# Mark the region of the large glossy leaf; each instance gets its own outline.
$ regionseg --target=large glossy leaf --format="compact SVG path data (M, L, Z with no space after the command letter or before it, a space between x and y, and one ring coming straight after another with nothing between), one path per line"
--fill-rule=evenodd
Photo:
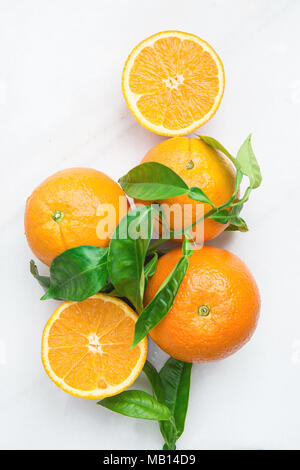
M133 347L139 343L148 333L151 329L155 327L164 317L168 313L172 306L189 264L187 256L183 256L169 275L162 284L155 296L142 312L135 326L135 334L132 346Z
M30 272L44 289L48 289L50 286L50 277L48 276L41 276L38 271L38 269L34 261L32 259L30 262Z
M129 212L121 221L114 233L110 243L108 255L108 270L111 281L120 295L128 298L139 312L142 310L145 281L144 272L144 265L146 254L152 234L153 226L153 211L151 207L147 206L143 206Z
M210 204L213 207L215 207L213 203L200 188L196 187L191 187L188 193L188 195L189 197L194 200L201 202Z
M244 175L248 176L250 183L251 188L256 188L260 186L262 179L260 169L252 148L251 141L251 134L250 134L240 148L237 155L236 161L240 169Z
M66 300L81 301L98 292L105 284L108 278L107 265L107 248L88 246L81 246L67 250L54 259L50 267L50 286L48 290L42 298L42 300L53 298Z
M171 357L164 365L159 374L163 386L165 402L174 417L177 431L177 440L184 430L186 415L188 407L190 384L190 380L192 365L191 363L182 362Z
M160 403L153 397L149 394L143 391L133 390L129 390L114 396L106 398L98 402L99 405L126 416L135 418L151 420L168 420L172 419L172 415L168 407Z
M188 192L188 187L178 174L165 165L155 162L145 162L135 167L124 176L119 179L119 183L127 195L133 198L149 201L153 201L181 195Z

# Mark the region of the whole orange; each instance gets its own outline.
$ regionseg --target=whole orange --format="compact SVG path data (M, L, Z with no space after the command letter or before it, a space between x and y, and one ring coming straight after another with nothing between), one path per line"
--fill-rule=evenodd
M117 183L102 172L89 168L70 168L58 172L48 178L38 186L27 200L25 212L25 231L28 243L34 254L45 264L50 265L53 259L67 249L82 245L107 246L109 242L109 238L119 221L128 211L129 205L124 193Z
M165 140L152 148L144 157L141 162L156 162L161 163L169 167L177 173L185 182L190 187L195 186L201 188L204 192L216 206L224 204L233 195L235 184L235 170L232 164L228 158L220 154L198 138L176 137ZM196 213L197 206L202 205L205 213L212 209L210 205L195 201L189 198L187 194L163 200L159 202L175 208L177 204L181 209L180 224L182 227L196 221L198 217ZM224 231L227 225L217 222L212 219L207 218L204 222L204 240L206 241L214 238ZM191 205L191 217L190 222L184 224L185 204ZM174 222L173 213L170 213L170 229L178 229L178 223ZM135 201L139 203L143 201Z
M225 358L239 349L249 340L255 329L259 315L260 305L260 298L256 282L245 264L235 255L225 250L214 247L205 246L199 250L195 250L189 261L189 267L170 311L158 325L150 331L150 336L165 352L177 359L188 362L202 362L218 360ZM149 279L145 295L146 305L150 302L163 282L170 273L183 254L180 248L171 251L159 259L155 274Z

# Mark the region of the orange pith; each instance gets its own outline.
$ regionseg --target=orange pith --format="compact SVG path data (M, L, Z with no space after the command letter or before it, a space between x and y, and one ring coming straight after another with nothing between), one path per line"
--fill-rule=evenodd
M244 345L251 337L255 329L259 315L260 303L260 298L257 286L253 277L245 264L235 255L225 250L214 247L205 246L199 250L195 250L189 261L189 267L170 311L158 325L150 331L150 336L165 352L179 360L190 362L204 362L222 359L232 354ZM171 251L159 259L156 272L149 280L145 294L145 304L149 303L165 279L182 256L182 248Z
M201 188L204 192L216 206L220 206L230 199L234 191L235 183L235 170L228 158L218 153L198 138L177 137L175 138L167 139L150 149L144 157L141 162L142 163L151 161L161 163L169 167L179 174L189 187L196 187ZM171 229L177 229L189 225L198 219L197 212L197 207L202 206L205 214L211 209L210 205L194 201L186 195L174 197L159 201L160 203L167 204L170 208L178 205L182 215L179 218L179 222L174 220L173 213L171 213L170 224ZM204 241L210 240L216 237L226 229L227 225L217 222L212 219L207 218L204 222ZM185 205L192 206L191 218L189 221L186 212Z
M123 191L111 178L99 171L89 168L70 168L58 172L48 178L38 186L27 200L25 214L25 231L30 248L39 259L49 266L54 258L67 249L82 245L108 246L110 235L121 218L127 213L129 206ZM99 227L99 223L107 217L108 213L104 208L109 204L114 208L115 219L109 226L110 232L107 236Z
M165 31L154 35L146 39L136 46L129 56L124 68L122 82L124 96L129 108L141 125L152 131L162 135L175 136L187 134L198 128L210 119L216 111L223 96L225 79L223 66L221 60L211 46L195 35L176 31Z
M42 359L45 370L53 382L66 392L72 395L84 398L102 398L117 394L132 384L141 371L146 360L147 348L147 342L146 338L130 351L130 347L134 334L134 327L138 317L136 313L123 301L103 294L97 294L84 301L80 302L64 302L52 315L45 327L42 340Z

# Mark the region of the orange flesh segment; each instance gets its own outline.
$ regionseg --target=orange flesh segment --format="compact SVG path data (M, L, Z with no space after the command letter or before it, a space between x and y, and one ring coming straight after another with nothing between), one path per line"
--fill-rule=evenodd
M86 392L116 386L126 380L138 364L141 354L145 354L145 346L143 352L140 344L130 351L130 346L133 340L136 316L133 311L133 318L127 314L126 309L120 308L120 300L116 303L102 299L100 294L81 302L67 304L52 324L48 336L48 352L47 357L51 371L68 386L76 390Z
M207 114L213 106L220 89L218 68L213 57L193 40L183 39L171 36L159 39L152 46L146 46L136 57L129 76L129 87L134 94L139 95L136 105L140 112L148 121L157 126L162 126L171 130L181 129L190 125L195 121L199 120Z

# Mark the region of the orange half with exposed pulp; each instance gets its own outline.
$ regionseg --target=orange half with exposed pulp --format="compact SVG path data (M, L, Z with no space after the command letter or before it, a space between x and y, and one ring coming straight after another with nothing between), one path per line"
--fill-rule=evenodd
M172 136L180 136L192 132L210 119L214 114L219 106L223 95L225 81L223 64L214 49L205 41L194 35L177 31L165 31L154 35L146 39L134 48L128 58L123 71L122 84L124 96L129 108L140 124L149 130L161 135Z
M75 396L85 398L102 398L114 395L119 393L131 385L139 375L145 363L147 352L147 339L142 340L136 347L130 349L133 340L135 324L138 316L126 303L116 298L103 294L97 294L81 302L64 302L53 314L45 326L42 341L42 360L45 370L52 381L64 391Z

